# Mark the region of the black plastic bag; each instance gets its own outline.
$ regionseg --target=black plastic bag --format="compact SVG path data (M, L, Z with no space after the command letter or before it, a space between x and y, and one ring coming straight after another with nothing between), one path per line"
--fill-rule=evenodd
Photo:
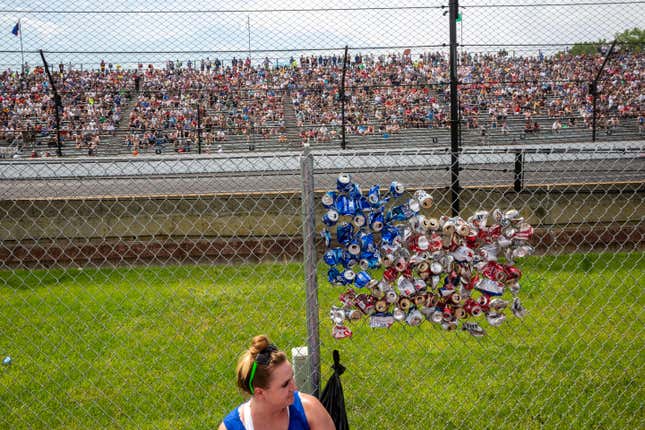
M343 390L340 377L344 372L346 368L339 363L339 351L333 350L333 359L334 363L332 367L334 373L329 379L320 397L321 402L329 413L336 427L336 430L349 430Z

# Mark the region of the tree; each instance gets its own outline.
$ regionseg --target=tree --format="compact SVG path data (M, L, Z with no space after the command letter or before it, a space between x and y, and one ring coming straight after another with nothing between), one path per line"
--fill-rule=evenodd
M609 45L605 39L601 39L596 42L583 42L575 43L572 47L569 52L572 55L595 55L601 52L603 46Z
M642 52L645 47L645 29L634 28L632 29L628 29L621 33L616 34L616 39L620 47L624 50L631 52L639 53Z
M635 28L615 34L615 40L617 40L617 47L623 51L639 53L645 49L645 29ZM573 55L595 55L599 53L604 53L606 48L612 43L604 39L600 39L595 42L579 42L574 44L568 52Z

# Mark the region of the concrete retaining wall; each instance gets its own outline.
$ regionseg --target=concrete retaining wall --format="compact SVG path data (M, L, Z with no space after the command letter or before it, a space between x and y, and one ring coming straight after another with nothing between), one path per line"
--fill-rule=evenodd
M301 202L299 194L285 194L239 195L205 195L196 197L63 199L0 200L0 261L7 266L90 263L100 265L117 265L123 262L146 263L180 263L190 261L228 262L242 260L288 259L299 258L301 249ZM630 250L644 248L645 184L616 184L603 186L535 188L518 193L504 189L467 189L462 192L462 214L466 217L479 209L518 208L530 224L537 228L534 244L539 251L604 249L608 248ZM445 189L430 190L437 204L425 214L432 216L450 215L449 191ZM318 220L324 208L318 207Z

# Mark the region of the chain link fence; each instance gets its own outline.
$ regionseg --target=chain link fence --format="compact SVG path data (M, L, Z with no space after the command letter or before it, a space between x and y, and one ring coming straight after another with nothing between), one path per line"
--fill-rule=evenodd
M345 289L328 284L324 262L317 264L319 309L308 317L303 264L302 198L299 154L245 156L236 162L237 168L221 174L231 158L209 158L211 172L201 159L157 160L156 173L130 171L144 169L134 163L82 161L84 176L66 176L51 163L10 164L32 179L3 179L2 224L3 297L3 352L12 362L2 367L4 421L11 428L56 427L209 427L242 398L233 387L233 363L253 333L267 332L285 348L307 345L312 318L320 335L320 370L307 378L325 383L332 349L339 349L349 370L343 377L352 427L407 428L430 422L447 428L469 424L472 416L492 426L559 426L564 415L577 427L613 426L605 414L619 400L625 411L611 416L623 425L639 423L642 318L643 170L642 146L636 147L534 151L523 155L522 190L514 191L516 153L504 151L475 151L462 157L462 213L467 216L482 208L518 208L535 230L536 260L524 268L521 297L529 315L492 328L479 321L489 335L479 341L463 332L447 332L429 321L418 327L395 326L389 329L370 329L367 319L347 325L355 332L352 340L334 341L328 313ZM334 188L338 170L351 173L356 183L386 185L391 179L432 193L435 202L428 217L451 213L449 155L440 150L313 152L315 194L305 200L315 201L316 239L308 238L319 259L326 249L320 238L323 190ZM185 165L199 174L163 174L168 162L176 173ZM555 406L554 395L567 400ZM600 386L602 396L589 389Z
M306 387L316 391L331 373L331 352L337 348L348 371L342 376L350 425L354 428L626 428L643 426L643 183L643 2L458 2L424 4L402 1L377 6L356 2L332 2L324 6L279 2L268 7L237 3L159 2L153 7L88 2L80 6L60 0L1 7L0 22L7 31L0 39L1 99L0 162L0 357L0 428L212 428L243 398L235 389L234 364L254 334L265 333L284 350L308 345L312 366L305 376ZM372 329L367 318L347 324L354 333L351 339L334 340L329 312L347 288L329 285L324 255L322 195L333 188L341 171L364 189L397 181L406 186L405 199L421 188L435 199L425 216L472 216L477 210L516 209L534 228L534 255L517 262L523 273L519 295L528 314L495 327L478 320L488 335L478 338L425 321L418 327L398 323L389 329Z

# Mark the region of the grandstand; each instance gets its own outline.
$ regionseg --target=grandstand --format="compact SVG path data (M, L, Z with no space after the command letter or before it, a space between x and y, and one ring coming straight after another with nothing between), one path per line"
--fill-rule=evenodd
M55 82L62 96L61 133L64 156L100 156L264 150L276 151L300 148L305 142L315 148L337 147L341 144L340 82L343 68L337 59L304 56L287 66L273 67L239 60L203 71L172 66L164 69L146 68L86 71L64 70L55 75ZM461 55L459 68L460 82L461 145L491 145L540 141L554 143L591 140L592 107L588 87L599 57L557 54L549 58ZM356 56L346 70L346 147L398 148L448 145L450 141L448 59L441 53L425 53L414 59L407 55ZM54 154L57 143L53 99L44 71L38 67L24 75L7 71L2 74L0 156L40 157ZM642 139L644 98L641 81L643 54L621 54L621 61L607 70L607 78L602 82L597 109L597 135L599 140Z

